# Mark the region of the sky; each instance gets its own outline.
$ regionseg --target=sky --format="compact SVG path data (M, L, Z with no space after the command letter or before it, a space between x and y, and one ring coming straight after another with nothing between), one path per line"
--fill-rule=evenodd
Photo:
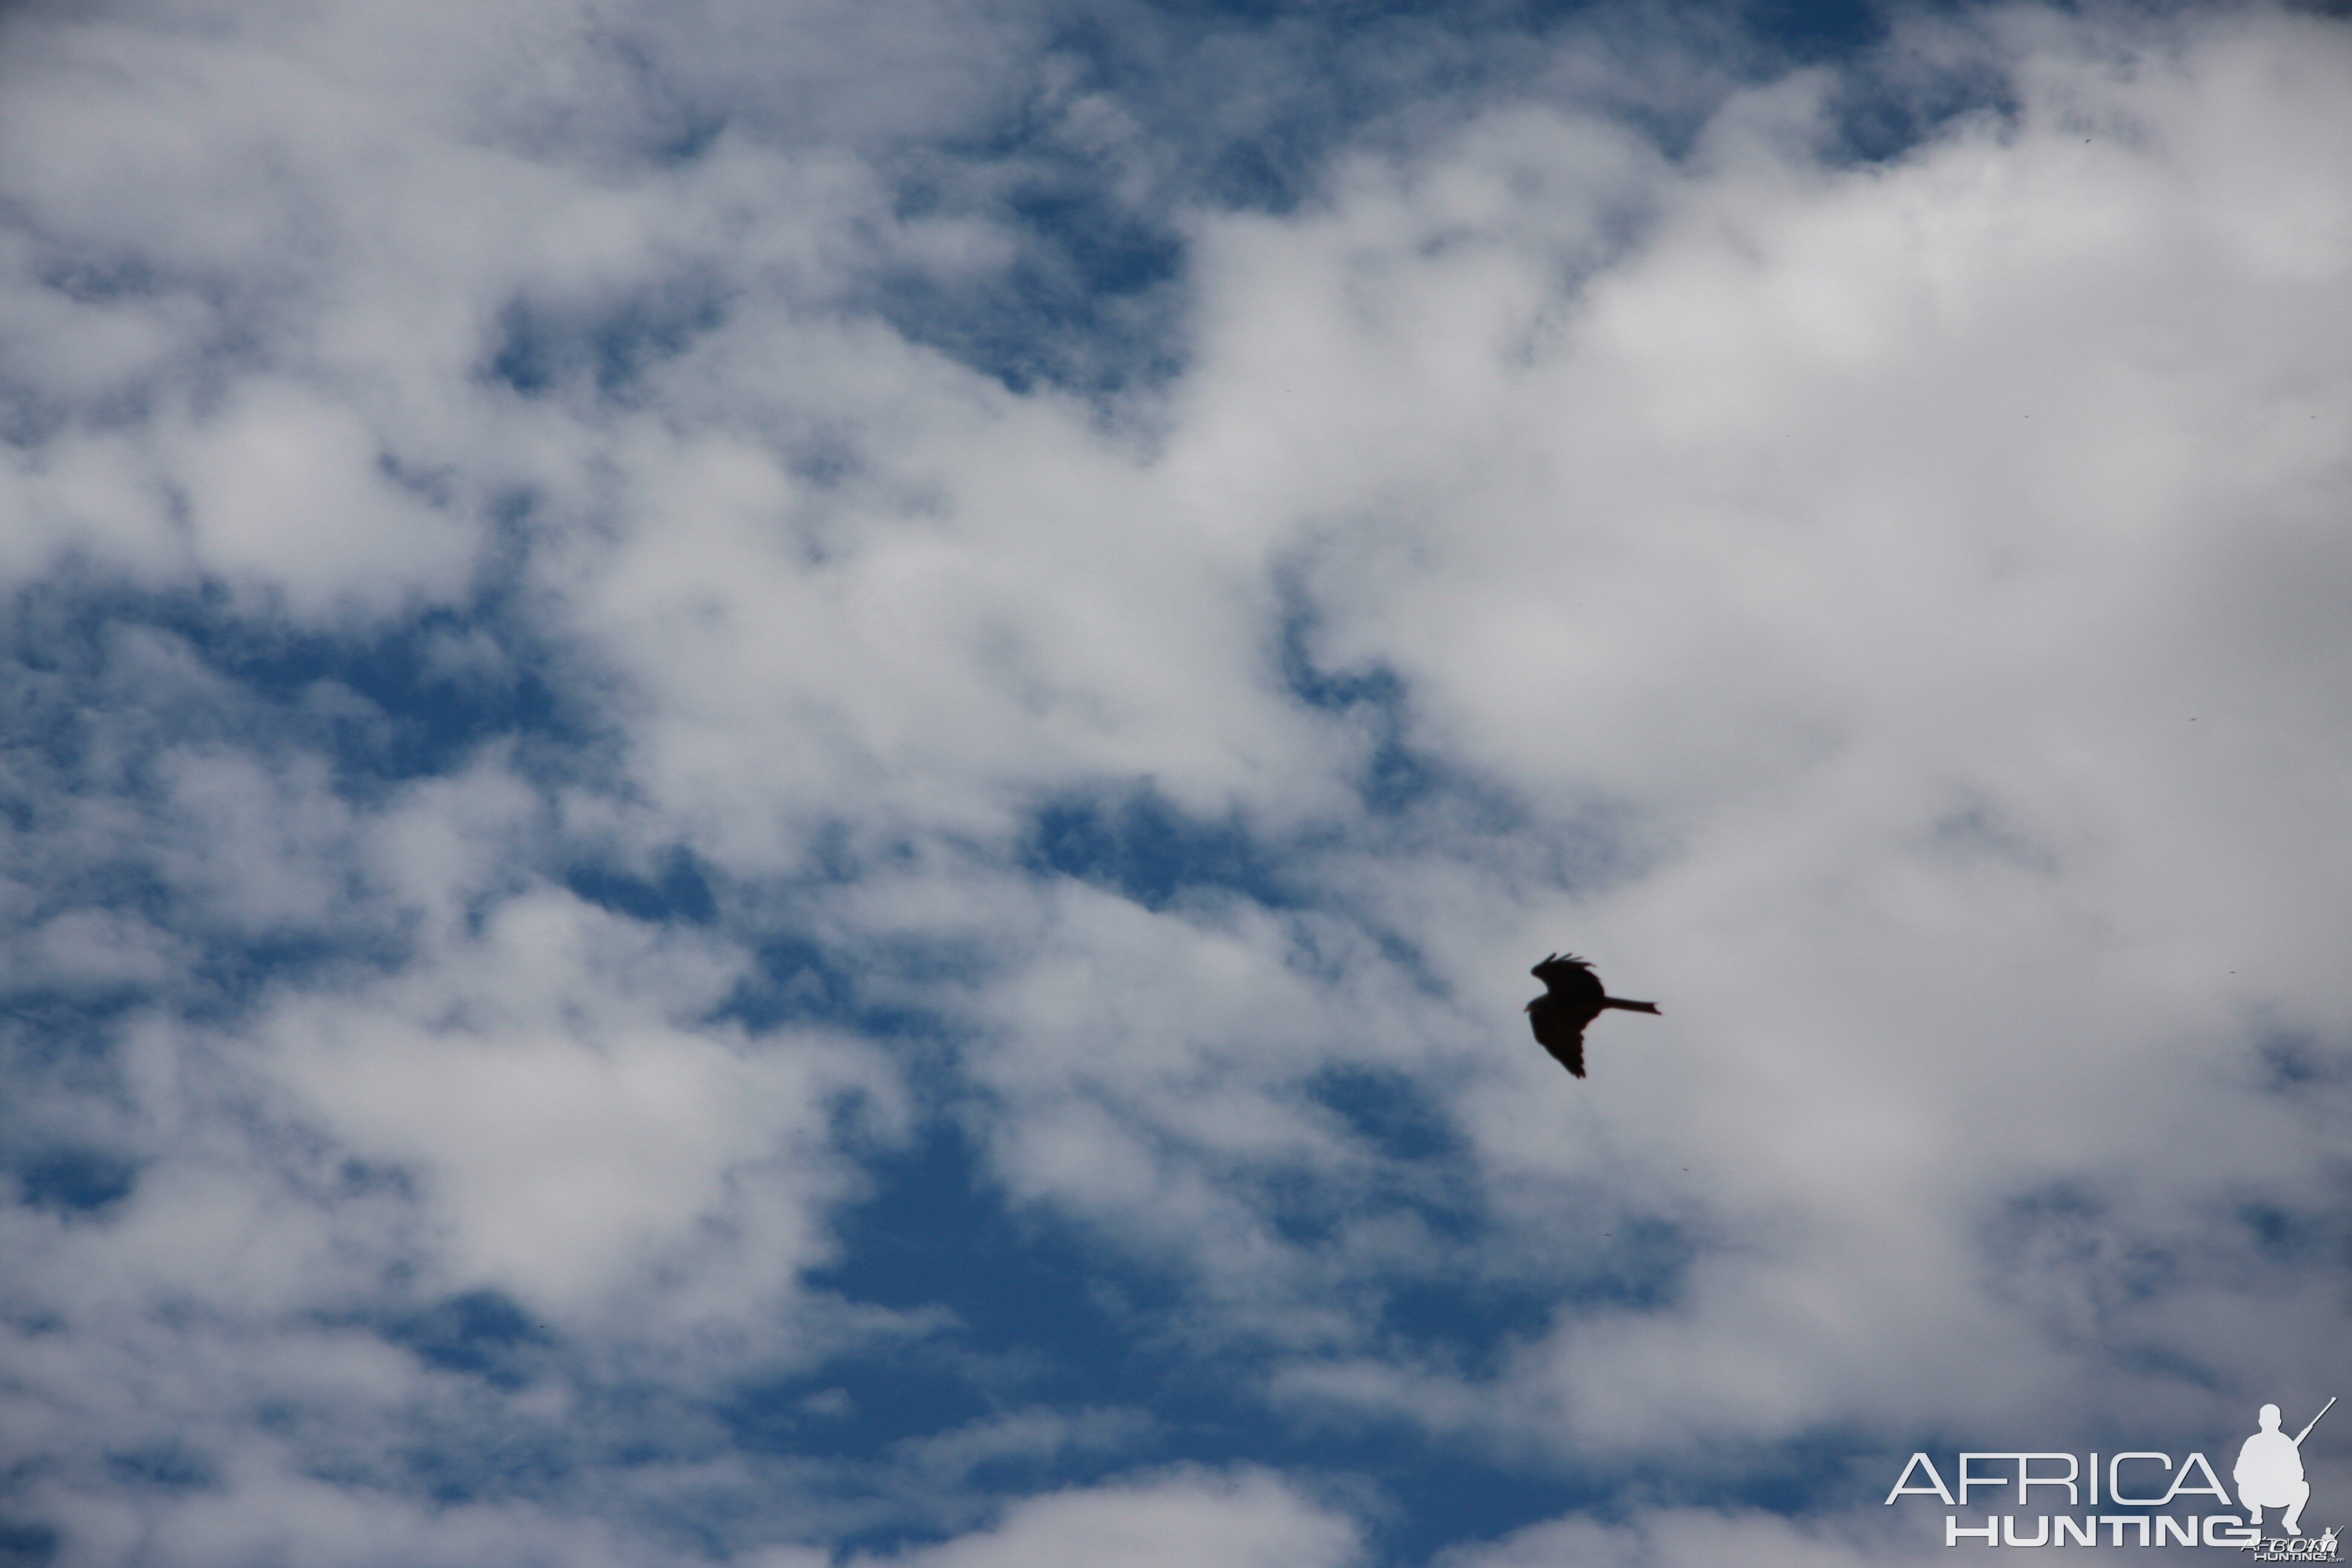
M2352 18L2329 6L1459 0L21 0L0 12L0 1553L7 1568L1844 1568L1945 1561L1945 1507L1890 1491L1914 1452L2200 1452L2223 1474L2266 1402L2294 1429L2352 1382ZM1603 1016L1576 1082L1528 1036L1528 965L1562 949L1663 1015ZM2352 1525L2352 1415L2305 1441L2311 1528Z

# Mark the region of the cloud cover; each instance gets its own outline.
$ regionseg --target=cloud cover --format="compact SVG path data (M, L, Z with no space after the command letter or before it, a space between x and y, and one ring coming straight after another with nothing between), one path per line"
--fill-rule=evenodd
M2352 34L2281 10L1890 13L1883 35L1802 64L1768 36L1642 13L1229 16L1131 6L358 6L22 8L0 22L8 716L5 1350L7 1549L32 1562L1013 1562L1091 1554L1191 1563L1893 1561L1918 1547L1876 1504L1912 1447L2231 1445L2257 1403L2324 1397L2346 1313L2344 822L2347 547ZM1526 963L1570 944L1666 1016L1598 1026L1591 1082L1570 1086L1522 1037Z

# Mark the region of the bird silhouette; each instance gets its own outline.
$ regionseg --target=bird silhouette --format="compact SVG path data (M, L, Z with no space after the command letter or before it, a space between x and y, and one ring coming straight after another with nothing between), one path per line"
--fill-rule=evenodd
M1539 1044L1575 1078L1585 1078L1583 1030L1601 1011L1612 1008L1656 1015L1661 1011L1654 1004L1609 997L1591 964L1578 956L1554 953L1532 968L1531 973L1544 983L1548 992L1527 1005L1533 1032Z

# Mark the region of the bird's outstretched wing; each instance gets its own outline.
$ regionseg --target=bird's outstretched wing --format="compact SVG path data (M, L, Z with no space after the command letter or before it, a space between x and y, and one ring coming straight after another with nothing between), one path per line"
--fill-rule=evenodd
M1557 995L1549 994L1529 1004L1528 1010L1534 1035L1540 1045L1575 1078L1585 1078L1583 1028L1591 1015L1573 1012L1560 1006Z
M1533 967L1530 973L1546 985L1549 994L1571 1007L1588 1007L1588 1018L1598 1014L1604 995L1603 985L1589 963L1575 955L1555 953Z

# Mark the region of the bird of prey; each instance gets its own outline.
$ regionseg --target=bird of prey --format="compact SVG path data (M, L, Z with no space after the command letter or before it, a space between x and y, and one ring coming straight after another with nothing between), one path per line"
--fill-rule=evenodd
M1654 1004L1609 997L1591 964L1578 956L1555 953L1533 967L1531 973L1546 984L1547 992L1526 1005L1536 1039L1573 1076L1584 1079L1583 1030L1601 1011L1612 1008L1656 1015L1661 1011Z

